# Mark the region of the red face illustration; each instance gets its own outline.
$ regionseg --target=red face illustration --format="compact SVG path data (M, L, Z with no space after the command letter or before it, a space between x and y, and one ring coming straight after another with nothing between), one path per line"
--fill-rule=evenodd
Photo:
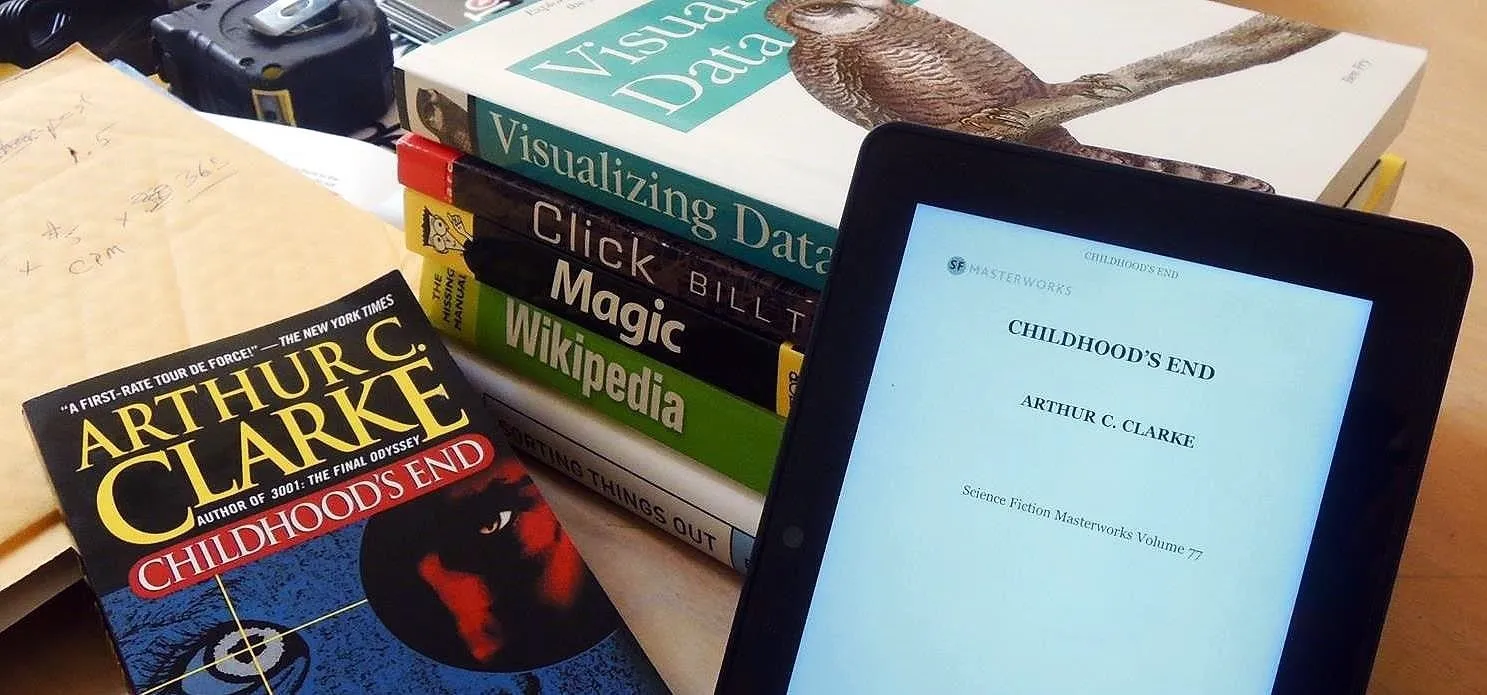
M415 649L446 664L477 670L522 671L561 661L594 645L619 626L618 617L518 458L507 456L469 478L371 519L366 527L362 549L362 574L369 604L392 633Z

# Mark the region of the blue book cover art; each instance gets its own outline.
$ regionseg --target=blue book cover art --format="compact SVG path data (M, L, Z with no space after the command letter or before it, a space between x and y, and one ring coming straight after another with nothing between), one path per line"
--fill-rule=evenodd
M399 274L391 273L339 301L259 329L107 374L26 402L26 413L133 692L168 695L429 693L552 694L669 692L528 474L462 376Z

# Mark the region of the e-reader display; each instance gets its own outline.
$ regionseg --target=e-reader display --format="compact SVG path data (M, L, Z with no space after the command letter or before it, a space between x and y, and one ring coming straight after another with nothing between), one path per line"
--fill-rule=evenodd
M719 693L1064 693L1237 695L1278 692L1364 692L1470 283L1471 259L1457 238L1436 228L912 126L889 126L872 133L863 148L841 226L840 245L771 490L718 689Z

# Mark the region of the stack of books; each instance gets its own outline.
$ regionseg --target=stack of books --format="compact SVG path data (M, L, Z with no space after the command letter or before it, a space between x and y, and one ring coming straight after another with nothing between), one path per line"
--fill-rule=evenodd
M486 17L520 4L525 0L376 0L377 5L387 17L392 29L418 43L427 43L458 29L478 22Z
M428 258L420 298L435 324L460 344L459 359L518 447L712 556L743 571L837 241L837 225L860 142L871 127L891 120L913 121L1160 171L1337 205L1389 199L1376 188L1397 185L1399 164L1383 152L1404 124L1424 67L1424 51L1196 0L1056 0L1032 5L1001 0L537 0L522 3L399 59L395 80L400 118L411 134L398 147L408 246ZM998 172L967 172L993 186L1017 185Z
M399 179L407 186L404 208L407 244L427 257L419 295L435 325L459 341L453 353L485 397L513 445L721 560L744 568L802 360L798 345L807 338L819 293L413 134L398 145Z

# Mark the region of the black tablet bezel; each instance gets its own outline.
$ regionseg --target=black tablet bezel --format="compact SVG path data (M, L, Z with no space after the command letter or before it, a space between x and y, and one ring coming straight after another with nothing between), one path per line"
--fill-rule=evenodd
M1366 689L1464 309L1472 271L1470 253L1457 237L1438 228L905 124L874 129L862 146L840 229L840 241L763 515L716 691L721 695L783 694L790 677L915 207L921 203L1368 299L1374 302L1273 690L1277 693L1363 693Z

